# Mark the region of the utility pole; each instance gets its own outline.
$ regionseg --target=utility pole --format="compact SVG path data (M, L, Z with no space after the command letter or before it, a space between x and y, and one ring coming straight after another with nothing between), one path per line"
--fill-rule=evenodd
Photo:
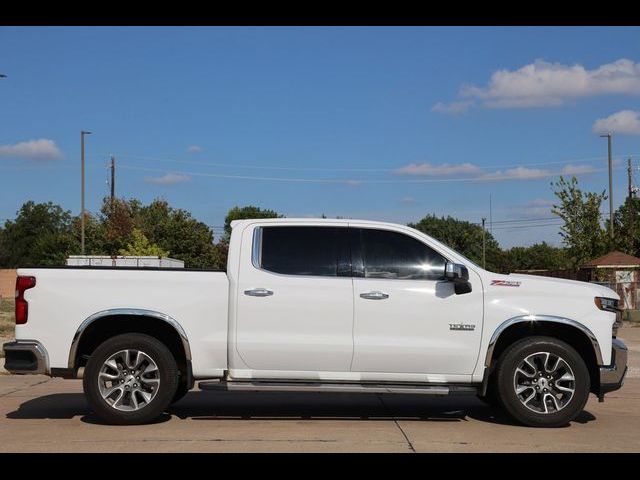
M482 231L483 229L482 238L482 253L483 265L483 269L486 269L486 235L485 224L486 218L482 217Z
M489 228L491 235L492 233L492 197L490 193L489 198L489 210L490 208L489 215Z
M91 134L91 132L85 131L81 131L81 254L84 255L85 253L85 141L84 139L85 135Z
M110 201L111 209L113 210L115 198L115 158L112 154L111 159L111 164L110 168L111 172L110 195Z
M608 144L608 161L609 183L609 192L610 226L609 230L610 234L610 238L613 240L614 236L613 215L613 208L612 175L612 135L613 134L609 133L604 135L599 135L602 137L606 137Z
M628 198L630 201L633 195L632 176L631 156L628 159L627 174L628 172Z

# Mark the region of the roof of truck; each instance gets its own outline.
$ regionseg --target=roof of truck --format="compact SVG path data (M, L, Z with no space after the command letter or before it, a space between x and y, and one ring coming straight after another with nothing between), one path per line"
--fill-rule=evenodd
M231 227L234 228L239 225L256 222L257 221L269 223L308 223L331 224L345 224L352 223L376 225L379 226L384 225L398 227L406 227L406 225L388 222L374 221L370 220L335 218L311 218L300 217L296 218L261 218L251 219L235 220L231 222Z

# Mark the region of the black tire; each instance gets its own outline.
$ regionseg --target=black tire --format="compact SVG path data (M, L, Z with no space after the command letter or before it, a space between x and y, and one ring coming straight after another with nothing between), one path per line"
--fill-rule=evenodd
M84 392L92 409L101 419L110 424L125 425L142 424L154 421L165 411L172 401L177 392L179 374L175 359L167 347L157 339L148 335L136 333L129 333L112 337L99 345L90 357L85 368L83 379ZM148 404L137 410L129 411L122 411L114 408L102 398L98 385L100 370L109 357L117 352L128 349L141 350L151 357L158 367L158 377L160 381L156 394Z
M509 415L522 424L534 427L556 427L565 426L579 415L587 402L590 390L590 378L588 369L584 361L575 349L566 343L552 337L536 336L523 339L510 346L501 357L496 373L498 399ZM546 413L538 413L526 407L517 396L514 383L514 376L519 365L529 356L538 352L547 352L560 357L567 363L573 372L574 379L574 393L568 403L559 410Z
M186 380L181 380L178 385L176 392L173 399L171 403L172 404L176 403L182 399L190 390L187 384Z

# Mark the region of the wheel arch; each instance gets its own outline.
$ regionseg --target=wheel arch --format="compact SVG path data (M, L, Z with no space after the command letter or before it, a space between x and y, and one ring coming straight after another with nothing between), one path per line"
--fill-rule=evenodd
M130 308L121 308L99 311L86 318L80 325L74 335L69 352L68 369L75 371L80 365L82 356L92 352L100 343L110 336L118 334L131 332L146 333L166 342L176 357L176 361L183 364L186 375L191 376L191 351L188 338L182 326L172 317L163 313L151 310Z
M540 335L548 336L564 341L576 349L586 363L591 379L591 391L595 392L599 387L599 366L603 362L601 348L597 338L589 328L575 320L564 317L545 315L525 315L510 318L499 325L493 333L489 342L485 358L485 373L481 390L485 393L497 360L510 344L527 336Z

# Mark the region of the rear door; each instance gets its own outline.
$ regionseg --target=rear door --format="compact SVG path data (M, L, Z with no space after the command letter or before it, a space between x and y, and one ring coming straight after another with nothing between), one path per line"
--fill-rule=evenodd
M302 225L265 225L246 230L242 240L252 242L252 260L241 262L238 278L237 323L236 348L243 362L254 371L254 376L260 376L259 370L292 371L291 376L307 377L294 372L348 372L353 354L353 287L350 271L348 228L345 224L316 226Z

